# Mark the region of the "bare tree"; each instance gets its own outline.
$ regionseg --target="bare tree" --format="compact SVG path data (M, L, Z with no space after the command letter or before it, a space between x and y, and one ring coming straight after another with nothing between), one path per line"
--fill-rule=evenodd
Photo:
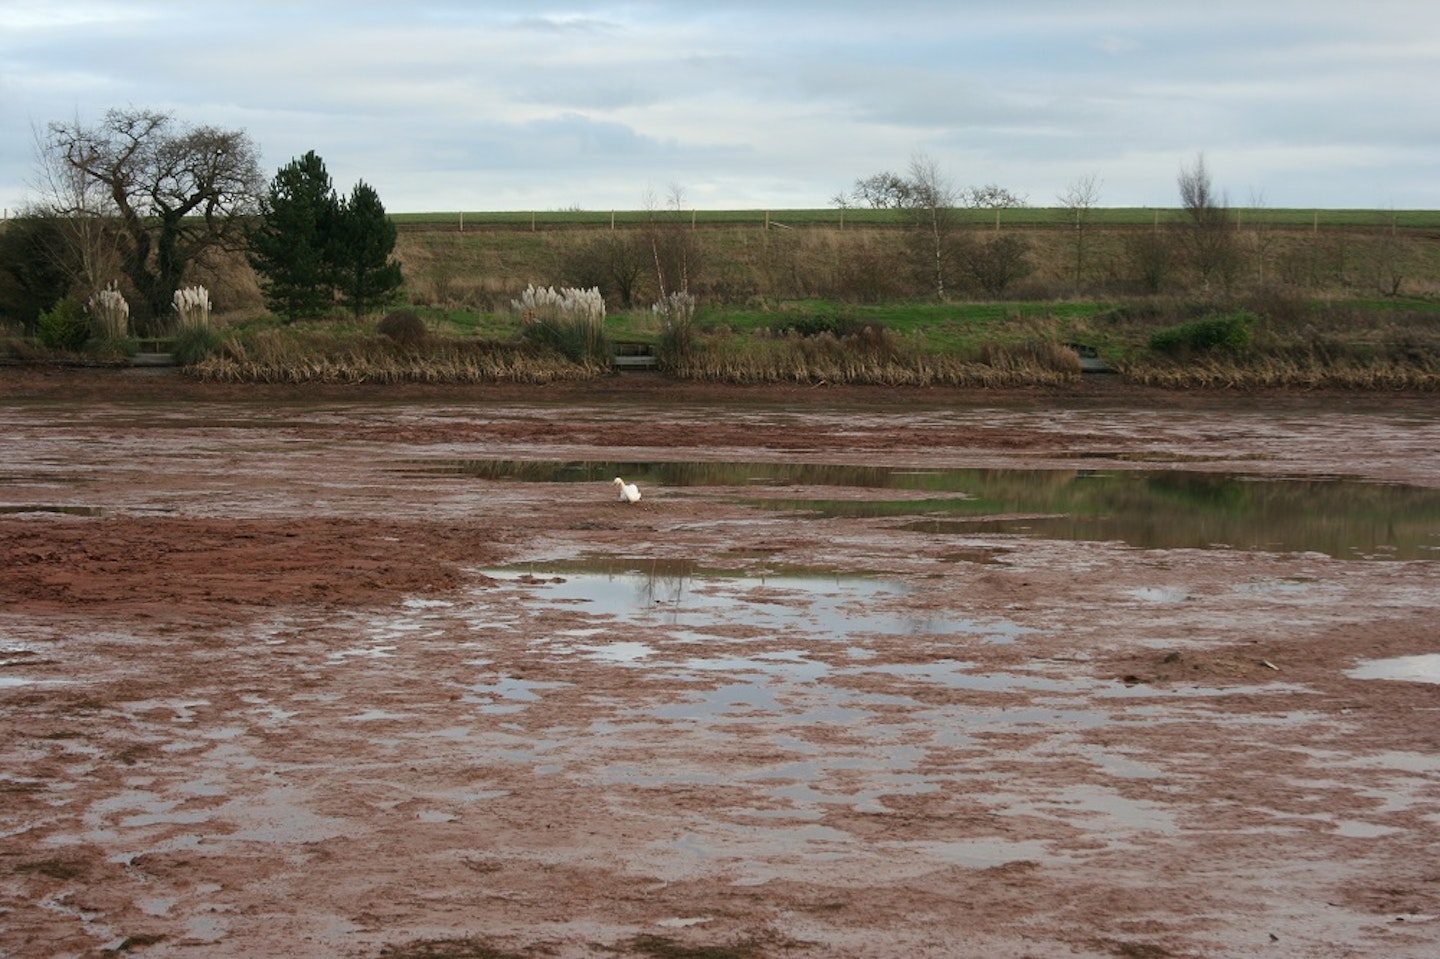
M1249 233L1254 252L1256 276L1256 281L1262 289L1272 281L1272 272L1269 267L1276 238L1275 232L1267 221L1264 212L1268 207L1263 190L1259 191L1251 189L1249 200Z
M981 186L969 186L962 192L964 205L973 209L988 209L993 210L1022 208L1027 206L1027 198L996 184L986 184Z
M559 264L565 285L581 289L598 288L610 303L627 309L637 305L641 280L648 270L652 257L652 250L647 236L628 230L617 231L608 230L588 235L578 233L578 238L561 251Z
M935 160L923 154L915 154L910 162L908 188L908 207L912 228L911 236L922 264L921 271L933 286L937 298L944 299L946 292L946 281L951 261L955 258L959 225L955 210L956 192L948 177L943 174Z
M129 109L108 111L99 124L57 123L50 125L43 164L76 179L88 214L112 220L124 270L140 298L141 316L152 328L167 315L173 292L181 286L188 268L213 250L240 246L243 241L243 217L255 211L265 186L254 145L243 131L226 131L213 127L179 127L168 113Z
M83 300L98 292L121 271L118 237L113 218L106 216L106 193L102 185L68 163L62 162L48 149L44 133L36 128L33 133L38 163L36 177L32 185L41 199L33 212L54 222L56 246L48 252L55 266L67 276L71 285L84 291Z
M1033 267L1028 257L1032 247L1025 237L1012 233L991 234L989 238L965 245L965 271L971 281L990 297L999 299L1011 285L1027 276Z
M1142 292L1153 294L1161 293L1170 285L1177 257L1175 235L1170 231L1147 230L1128 233L1123 240L1133 282Z
M1215 193L1202 151L1191 168L1182 165L1177 181L1187 226L1186 237L1190 262L1207 290L1212 280L1218 278L1228 287L1234 279L1236 256L1232 215L1226 198Z
M871 176L856 180L851 196L857 205L862 205L875 209L904 209L913 205L913 180L889 171L882 171Z
M1099 204L1101 183L1096 172L1092 171L1082 175L1072 182L1057 198L1074 229L1074 288L1079 292L1083 283L1086 247L1086 234L1094 211Z
M655 270L659 299L664 301L673 294L689 294L692 277L699 266L699 249L695 232L685 218L686 196L683 187L676 183L671 183L663 207L652 190L647 188L642 198L643 207L648 213L645 233Z

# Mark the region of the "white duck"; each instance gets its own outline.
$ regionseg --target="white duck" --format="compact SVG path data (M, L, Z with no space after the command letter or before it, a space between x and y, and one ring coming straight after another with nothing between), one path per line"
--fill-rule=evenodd
M632 504L640 500L641 494L636 484L632 483L625 483L622 478L616 477L613 484L619 488L618 495L619 500Z

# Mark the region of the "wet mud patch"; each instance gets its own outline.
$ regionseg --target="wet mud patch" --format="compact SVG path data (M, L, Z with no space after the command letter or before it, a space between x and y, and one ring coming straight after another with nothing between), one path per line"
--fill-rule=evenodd
M205 616L208 605L272 606L280 603L313 602L353 605L394 602L400 596L452 590L459 581L459 566L497 555L491 538L484 530L431 528L425 525L339 519L244 520L221 524L180 517L113 516L48 522L37 516L0 516L0 592L27 602L51 605L129 606Z

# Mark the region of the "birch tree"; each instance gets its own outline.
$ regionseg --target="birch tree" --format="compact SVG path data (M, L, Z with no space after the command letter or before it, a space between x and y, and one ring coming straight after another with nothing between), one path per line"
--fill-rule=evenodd
M1096 173L1090 172L1077 177L1057 198L1073 229L1074 267L1074 286L1077 291L1082 288L1085 265L1086 235L1094 211L1099 205L1101 183Z
M911 226L911 242L917 256L917 267L920 274L934 291L937 298L943 300L947 292L947 278L956 254L959 220L955 209L956 191L935 160L923 154L915 154L910 163L906 203Z

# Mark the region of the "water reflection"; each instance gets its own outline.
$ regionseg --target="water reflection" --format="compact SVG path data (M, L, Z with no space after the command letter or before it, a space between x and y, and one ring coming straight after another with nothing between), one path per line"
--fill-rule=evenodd
M8 504L0 506L0 513L5 515L29 513L54 513L86 517L94 517L101 516L103 512L101 508L89 506L31 504Z
M1209 548L1321 553L1343 559L1415 560L1440 558L1440 490L1331 477L1280 477L1151 470L899 469L818 464L676 462L563 462L500 460L447 460L408 464L403 470L414 475L448 475L497 480L539 482L605 482L619 474L659 489L701 487L731 489L745 502L767 509L811 512L818 517L912 517L904 529L919 533L1001 534L1088 541L1116 541L1144 549ZM815 487L906 491L905 498L785 496L781 491L811 494ZM775 492L756 497L757 487Z
M852 575L755 575L696 570L691 564L608 557L588 564L581 561L527 566L524 570L488 570L492 579L539 586L548 602L580 605L587 615L630 619L669 626L672 638L704 640L719 621L739 622L758 635L773 637L792 633L810 639L845 640L864 634L917 636L962 635L973 642L1006 643L1033 631L1008 620L953 617L910 608L905 599L910 590L905 584ZM535 576L536 571L563 574L547 578Z

